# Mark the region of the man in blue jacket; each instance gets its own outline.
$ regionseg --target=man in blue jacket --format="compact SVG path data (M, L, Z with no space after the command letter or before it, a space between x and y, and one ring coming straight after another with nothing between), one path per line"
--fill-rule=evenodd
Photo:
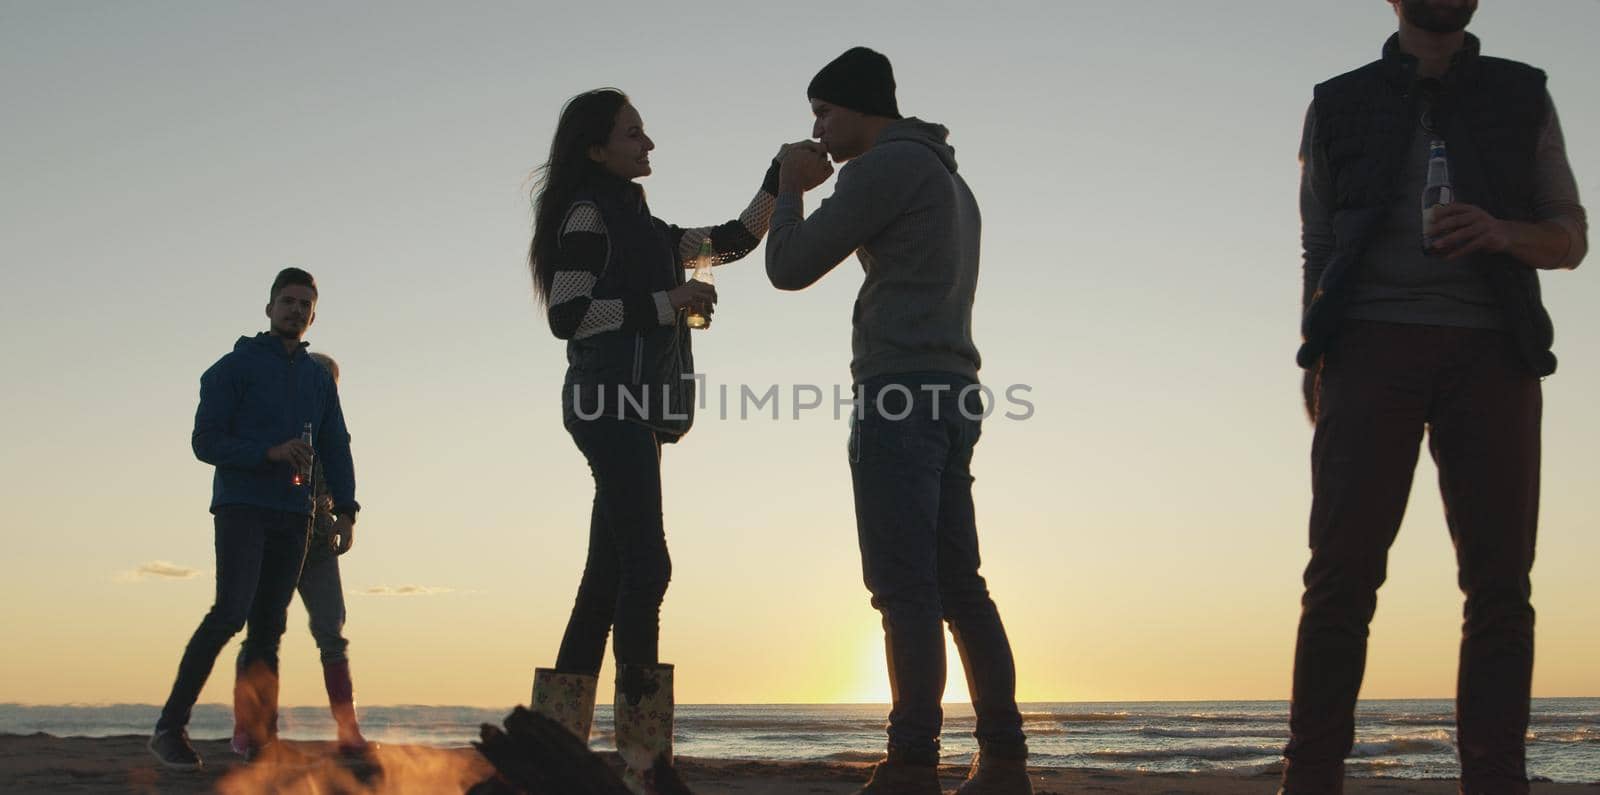
M259 703L250 728L251 758L275 738L278 648L306 550L313 505L310 478L296 478L320 457L336 510L335 534L350 540L358 509L349 439L334 381L327 370L310 357L301 338L314 319L318 292L312 275L297 268L286 268L274 279L266 311L271 331L239 339L232 350L203 374L191 446L199 459L215 467L211 511L214 515L217 585L214 603L187 644L174 684L148 746L167 767L193 769L203 764L187 737L186 724L221 649L249 622L254 640L242 650L241 667L248 671ZM300 439L305 428L311 428L312 443Z

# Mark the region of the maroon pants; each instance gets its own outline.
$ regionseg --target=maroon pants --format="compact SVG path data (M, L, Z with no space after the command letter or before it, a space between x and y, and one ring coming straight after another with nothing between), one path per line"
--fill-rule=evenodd
M1539 498L1541 387L1503 333L1486 330L1350 321L1323 361L1312 455L1313 503L1310 521L1311 560L1307 568L1298 633L1284 783L1285 793L1340 793L1344 760L1353 746L1355 708L1364 670L1368 628L1386 572L1386 557L1403 517L1424 430L1437 468L1465 603L1457 685L1457 719L1463 793L1527 793L1524 740L1529 718L1534 616L1529 597Z

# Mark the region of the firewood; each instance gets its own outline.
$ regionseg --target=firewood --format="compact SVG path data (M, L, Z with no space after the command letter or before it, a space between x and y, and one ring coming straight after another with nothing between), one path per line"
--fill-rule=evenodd
M472 744L496 768L498 775L473 787L468 795L631 795L621 779L602 757L594 753L561 725L548 717L517 707L504 721L505 730L487 723L481 727L481 740ZM693 795L666 758L656 759L653 774L655 790L660 795Z

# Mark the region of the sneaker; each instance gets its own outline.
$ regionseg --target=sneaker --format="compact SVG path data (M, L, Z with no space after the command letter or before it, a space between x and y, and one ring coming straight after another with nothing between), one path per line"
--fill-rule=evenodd
M191 744L187 735L186 729L178 728L169 730L157 731L153 734L148 744L149 749L166 768L192 770L203 768L203 762Z

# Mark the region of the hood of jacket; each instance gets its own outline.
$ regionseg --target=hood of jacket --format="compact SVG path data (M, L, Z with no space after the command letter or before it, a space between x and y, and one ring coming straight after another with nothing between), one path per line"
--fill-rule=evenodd
M880 135L876 143L880 145L898 142L913 142L924 146L933 151L947 170L953 173L957 171L957 164L954 154L954 148L948 144L949 130L943 125L927 122L913 117L897 120L888 125Z

